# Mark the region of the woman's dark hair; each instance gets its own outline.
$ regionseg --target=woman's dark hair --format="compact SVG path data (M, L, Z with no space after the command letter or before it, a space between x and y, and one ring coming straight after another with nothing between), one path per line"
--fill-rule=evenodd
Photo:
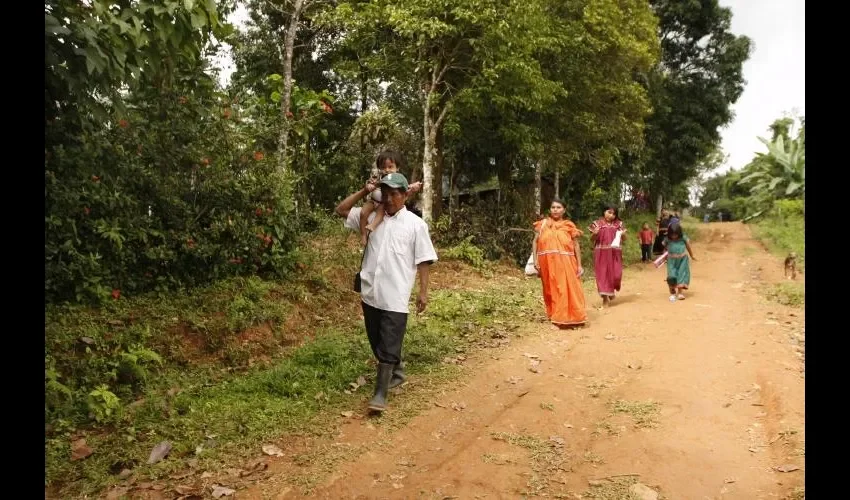
M554 197L551 201L550 206L552 202L553 203L557 203L559 204L566 209L566 205L564 201L557 197Z
M388 159L393 161L397 167L399 171L403 168L403 160L401 154L393 150L383 150L378 156L376 160L376 167L381 171L385 162Z
M667 229L667 233L668 239L670 235L675 234L679 236L681 238L683 235L683 231L680 223L677 222L673 222L675 223L670 224Z
M604 215L607 210L612 210L615 216L615 220L619 220L619 209L616 205L612 204L606 204L603 209L602 212L603 217Z

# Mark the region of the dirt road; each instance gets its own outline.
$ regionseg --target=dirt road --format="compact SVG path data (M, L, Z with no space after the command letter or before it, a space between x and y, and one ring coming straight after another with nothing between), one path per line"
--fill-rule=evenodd
M337 438L340 445L366 443L365 452L345 463L310 495L319 498L514 498L529 495L569 498L628 498L628 484L638 481L669 499L730 499L789 498L804 482L804 373L799 344L804 344L804 311L768 302L758 292L758 285L782 280L781 262L766 252L740 223L708 224L694 248L699 261L692 265L693 285L686 301L668 303L663 271L650 266L627 271L622 293L607 312L592 311L589 328L560 332L536 323L534 331L494 357L489 351L470 361L472 376L436 398L432 407L399 430L376 428L366 419L350 419ZM238 498L297 498L299 492L272 481L237 494ZM589 297L589 305L598 305L599 297Z

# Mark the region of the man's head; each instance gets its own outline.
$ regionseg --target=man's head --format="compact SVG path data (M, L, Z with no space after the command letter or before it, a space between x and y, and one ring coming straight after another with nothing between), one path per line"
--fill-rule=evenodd
M408 182L405 176L399 173L396 172L387 174L381 181L379 185L381 190L382 198L385 208L385 213L389 215L393 215L404 206L407 197L407 193L409 186Z

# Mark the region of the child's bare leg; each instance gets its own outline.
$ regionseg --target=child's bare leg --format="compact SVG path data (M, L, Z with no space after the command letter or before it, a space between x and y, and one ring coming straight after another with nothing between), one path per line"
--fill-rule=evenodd
M361 238L361 245L365 246L366 242L367 234L367 228L369 217L375 209L376 205L373 201L367 201L363 206L360 215L359 223Z
M383 204L378 204L375 213L374 219L371 223L366 226L366 230L369 232L373 232L381 223L383 219L385 214Z

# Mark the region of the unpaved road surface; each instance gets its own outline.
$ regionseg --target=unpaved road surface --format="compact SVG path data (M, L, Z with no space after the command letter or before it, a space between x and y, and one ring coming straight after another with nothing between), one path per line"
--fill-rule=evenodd
M342 463L308 496L318 498L516 498L532 495L566 498L605 498L606 483L632 477L669 499L738 499L785 498L804 484L804 310L766 301L757 287L782 280L781 261L766 252L740 223L706 224L694 249L699 261L692 264L693 283L686 301L669 303L664 269L634 266L626 274L622 292L610 310L590 312L590 327L562 332L540 324L529 325L530 333L495 355L486 351L470 361L469 376L436 396L432 406L400 429L384 429L365 418L349 419L335 440L339 446L359 445L363 452ZM297 498L302 492L274 478L237 493L237 498ZM599 305L599 298L590 296L589 306Z

